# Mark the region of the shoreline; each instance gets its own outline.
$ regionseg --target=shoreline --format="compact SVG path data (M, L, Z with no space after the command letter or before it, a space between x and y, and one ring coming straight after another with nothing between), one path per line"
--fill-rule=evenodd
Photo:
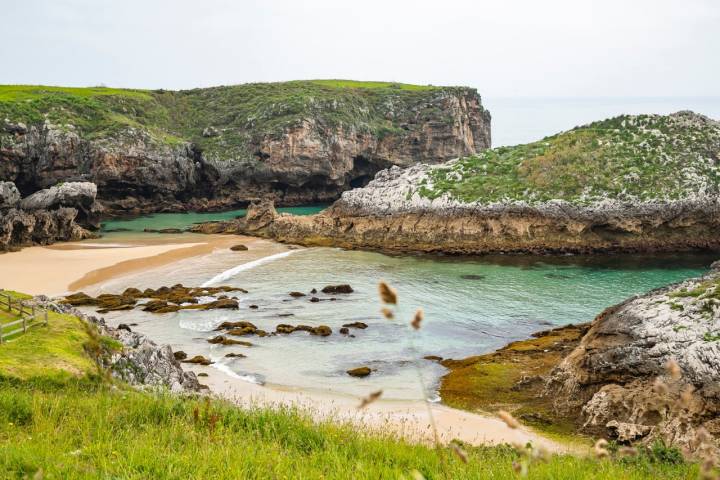
M55 296L90 286L111 279L170 264L179 260L209 253L218 248L227 248L231 245L252 239L236 236L211 235L206 238L188 235L184 238L172 237L152 239L118 239L116 244L108 242L104 244L96 239L77 242L70 242L49 246L35 246L4 254L0 263L0 278L9 283L0 286L34 295Z
M499 418L461 410L439 403L424 402L420 400L380 399L359 410L360 398L348 395L268 384L260 385L236 378L215 368L183 363L184 370L208 374L199 378L200 382L208 386L210 394L245 408L263 407L278 408L295 408L310 415L315 422L328 421L351 424L364 430L368 433L391 434L413 443L432 444L437 441L444 445L455 439L475 446L482 445L518 444L523 445L529 442L538 447L553 453L567 453L581 451L581 446L561 443L523 426L517 429L511 429ZM432 419L428 416L432 410Z

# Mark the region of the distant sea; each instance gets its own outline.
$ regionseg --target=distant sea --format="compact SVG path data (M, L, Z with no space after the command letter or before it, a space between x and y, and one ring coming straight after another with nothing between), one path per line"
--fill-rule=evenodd
M483 104L492 114L492 147L513 145L539 140L547 136L595 121L623 114L667 114L683 110L691 110L720 121L720 97L666 97L662 98L644 97L583 98L579 97L571 98L527 97L483 97Z

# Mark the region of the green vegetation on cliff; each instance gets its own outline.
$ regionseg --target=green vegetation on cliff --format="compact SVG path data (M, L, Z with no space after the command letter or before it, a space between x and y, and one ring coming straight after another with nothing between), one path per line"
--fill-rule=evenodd
M443 111L431 100L450 93L470 90L459 87L435 87L383 82L360 82L345 80L317 80L248 84L178 91L117 89L100 87L80 88L0 85L0 121L6 119L12 123L38 124L46 119L54 124L74 129L84 138L99 139L115 137L132 128L145 132L157 141L172 145L184 141L193 142L211 157L220 160L231 159L250 160L255 152L249 151L251 140L258 137L277 135L289 128L298 127L309 120L326 127L339 128L382 136L390 133L403 134L402 124L428 120L452 122L450 112Z
M718 194L720 190L720 123L690 112L681 112L668 116L655 115L621 116L593 123L528 144L493 149L434 168L419 186L418 191L423 197L436 198L446 193L458 201L487 203L519 200L538 202L556 199L585 203L606 199L632 200L679 199L698 194Z
M316 423L305 413L291 409L241 408L220 400L189 396L175 396L160 392L140 392L118 383L110 385L98 379L92 360L85 355L86 333L80 319L67 315L52 314L49 328L35 328L12 343L0 346L0 469L2 478L119 478L196 479L277 478L408 478L447 479L479 478L516 479L513 463L521 458L512 447L465 447L469 462L463 463L451 450L415 445L381 434L362 433L350 426L328 422ZM627 460L600 460L561 454L531 465L527 479L627 478L632 479L696 478L698 467L651 451Z

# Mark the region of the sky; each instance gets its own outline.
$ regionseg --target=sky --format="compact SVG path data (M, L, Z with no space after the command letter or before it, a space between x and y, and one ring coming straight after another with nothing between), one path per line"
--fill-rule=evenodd
M397 81L406 83L473 86L484 96L503 97L527 96L600 97L637 96L720 96L720 1L716 0L352 0L142 0L0 0L0 84L36 84L178 89L255 82L326 78Z

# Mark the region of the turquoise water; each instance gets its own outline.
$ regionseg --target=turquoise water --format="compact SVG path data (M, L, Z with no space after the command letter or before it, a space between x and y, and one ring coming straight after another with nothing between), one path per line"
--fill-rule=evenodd
M703 273L716 256L712 254L583 256L542 257L536 256L495 256L468 258L433 256L389 256L378 253L325 248L296 249L263 240L251 240L248 252L234 252L224 249L141 274L113 280L101 286L102 291L117 292L129 286L142 288L181 283L191 286L206 284L227 284L247 288L248 294L239 294L240 311L189 311L160 315L139 312L114 312L105 316L112 323L137 323L136 329L189 354L208 355L217 362L212 368L222 369L249 381L361 395L372 389L384 389L386 398L421 398L423 394L418 385L417 365L430 386L435 387L445 368L420 358L426 355L460 358L488 352L538 331L562 325L590 321L605 308L636 294ZM205 341L221 321L247 320L270 332L281 323L331 326L334 334L321 339L299 332L286 336L252 337L253 348L213 346ZM395 321L387 321L379 312L376 283L383 278L399 290L400 302ZM351 295L315 295L323 301L310 303L310 289L347 282L356 290ZM354 379L343 373L348 369L367 364L377 370L367 379ZM367 330L354 330L355 339L337 333L342 324L356 321L368 323ZM425 310L424 327L417 333L407 325L417 307ZM248 358L230 360L223 355L240 350ZM296 300L287 294L293 290L309 294Z
M239 209L235 210L220 212L202 212L157 214L128 219L116 219L103 221L102 230L104 231L120 229L136 232L141 232L146 228L156 229L175 228L186 228L200 222L230 220L236 218L245 216L247 209ZM278 208L277 211L283 213L291 213L297 215L309 215L317 213L326 208L328 205L310 205L306 206Z

